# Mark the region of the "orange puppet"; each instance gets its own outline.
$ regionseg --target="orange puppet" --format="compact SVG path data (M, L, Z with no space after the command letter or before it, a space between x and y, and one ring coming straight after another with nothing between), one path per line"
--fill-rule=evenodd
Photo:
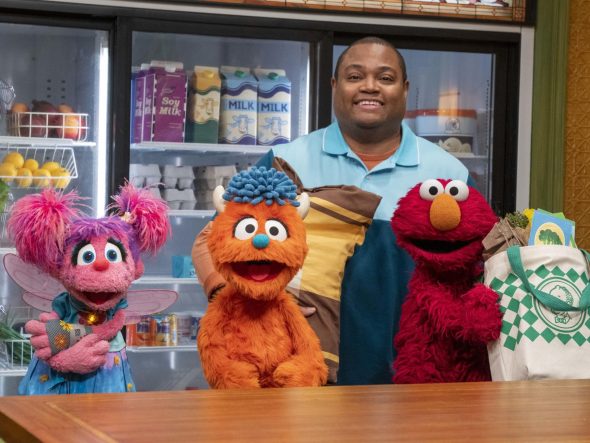
M309 197L303 192L296 201L296 186L284 173L261 167L241 172L232 178L226 191L220 186L214 192L214 201L218 214L213 223L208 245L214 265L227 282L210 304L201 322L197 342L205 377L212 388L239 388L319 386L327 382L327 370L317 337L300 311L293 297L284 289L302 266L307 252L306 236L303 220L309 208Z

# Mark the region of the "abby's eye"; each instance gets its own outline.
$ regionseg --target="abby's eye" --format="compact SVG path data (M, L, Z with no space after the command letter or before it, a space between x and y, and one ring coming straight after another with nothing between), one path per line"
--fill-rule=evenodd
M435 197L444 192L443 186L438 180L434 179L430 179L423 182L420 187L419 192L421 199L428 200L432 201Z
M92 244L87 244L78 251L76 262L77 265L84 266L92 264L96 260L96 255L95 250Z
M460 180L453 180L447 184L445 188L445 193L449 195L457 201L463 201L467 199L469 195L469 189L466 183Z
M258 223L256 219L252 217L248 217L241 220L235 225L234 230L234 237L240 240L246 240L254 236L258 228Z
M107 242L105 246L105 251L104 251L106 259L110 262L113 263L117 263L122 261L123 259L123 255L118 245L108 242Z
M265 230L270 239L283 242L282 241L286 240L288 236L288 232L286 226L278 220L268 220L265 224Z

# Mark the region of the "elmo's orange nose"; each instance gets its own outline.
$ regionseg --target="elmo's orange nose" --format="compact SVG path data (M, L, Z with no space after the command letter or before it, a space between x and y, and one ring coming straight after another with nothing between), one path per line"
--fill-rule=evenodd
M433 200L430 209L430 222L434 228L440 231L448 231L453 229L459 225L461 218L461 211L457 202L449 194L441 194Z

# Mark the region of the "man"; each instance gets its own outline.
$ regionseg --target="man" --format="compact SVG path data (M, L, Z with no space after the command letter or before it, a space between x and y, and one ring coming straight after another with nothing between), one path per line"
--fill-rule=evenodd
M351 44L339 58L332 81L333 105L336 121L326 128L315 131L288 144L275 146L258 164L269 166L280 157L298 174L305 189L329 185L352 185L382 197L362 245L356 247L346 266L341 288L338 384L374 384L391 382L391 367L394 356L393 341L413 264L410 258L397 246L389 222L399 199L416 184L430 178L468 179L468 171L458 160L437 146L417 136L403 123L409 84L404 60L396 48L386 41L375 37L366 37ZM207 294L224 283L213 274L202 272L202 241L197 238L192 258ZM201 253L196 251L201 243Z

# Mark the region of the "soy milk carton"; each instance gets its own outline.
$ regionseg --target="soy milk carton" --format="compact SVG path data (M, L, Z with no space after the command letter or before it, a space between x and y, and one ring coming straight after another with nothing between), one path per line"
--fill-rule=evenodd
M269 146L290 142L291 106L291 82L286 76L285 71L280 69L254 69L255 75L258 81L257 127L257 139L258 145L262 145Z
M221 103L219 137L219 143L256 145L257 117L257 81L250 73L249 68L221 66Z
M148 97L148 90L152 91L151 122L151 141L184 142L184 134L186 111L186 74L183 68L183 64L179 62L152 61L149 73L146 77L146 101Z
M219 130L220 99L221 81L218 68L205 66L195 66L190 82L187 110L186 142L209 143L217 143Z

